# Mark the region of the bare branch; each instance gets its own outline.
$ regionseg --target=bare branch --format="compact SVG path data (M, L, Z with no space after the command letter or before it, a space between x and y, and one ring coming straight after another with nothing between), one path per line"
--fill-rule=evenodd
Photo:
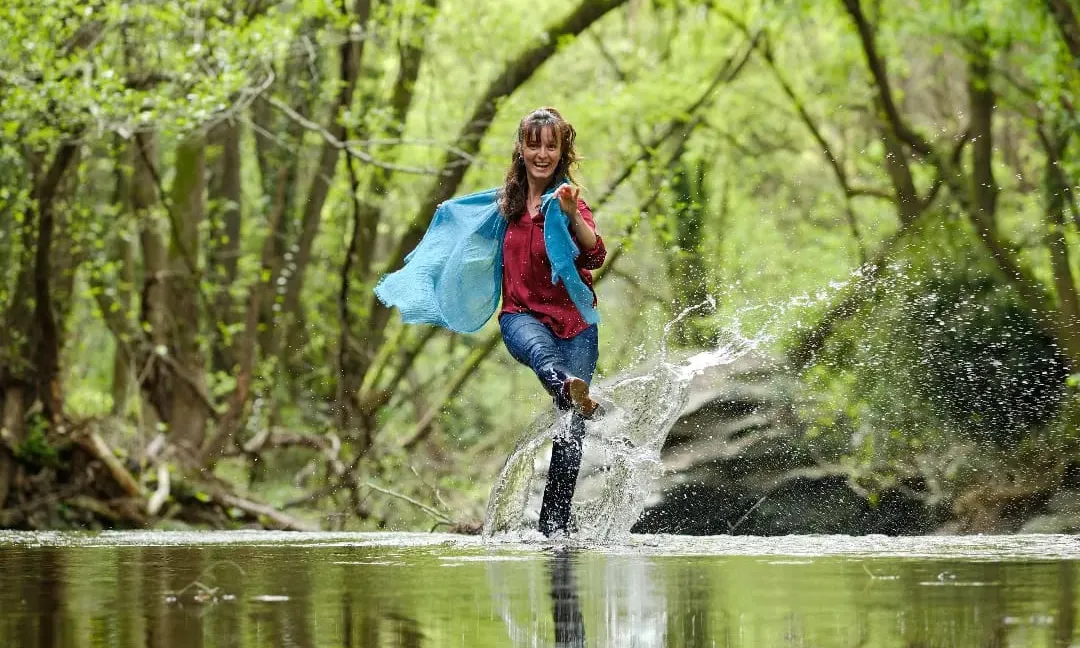
M866 187L853 186L848 188L848 192L851 197L870 197L885 200L890 202L894 202L895 196L891 194L885 189Z
M607 275L620 279L624 281L640 294L649 300L663 305L668 308L671 302L670 298L665 297L660 294L645 287L641 283L637 278L624 271L611 266Z
M435 400L435 404L426 410L409 433L401 446L406 451L414 447L427 436L431 429L431 425L447 402L455 396L475 372L502 338L497 330L488 334L480 345L473 350L448 382L441 394Z
M368 153L353 146L350 142L341 140L323 126L305 117L282 101L274 97L264 97L263 99L308 130L318 133L331 146L344 152L349 156L382 169L418 175L436 176L441 174L438 170L431 168L407 166L381 161Z
M435 509L416 500L410 497L383 487L369 480L362 484L366 487L381 493L407 502L420 509L438 521L449 525L453 525L454 521Z
M78 155L78 147L71 142L64 142L60 146L45 176L34 188L33 197L36 203L37 235L33 272L34 312L34 325L37 329L33 354L36 365L37 394L44 406L46 418L53 425L59 424L63 407L60 373L60 337L55 315L51 289L51 267L52 245L55 234L55 223L53 205L61 181Z
M290 516L267 504L236 496L218 487L207 484L202 484L202 491L208 493L213 500L226 507L234 507L257 518L269 521L274 527L284 530L309 531L319 531L317 527L297 518Z

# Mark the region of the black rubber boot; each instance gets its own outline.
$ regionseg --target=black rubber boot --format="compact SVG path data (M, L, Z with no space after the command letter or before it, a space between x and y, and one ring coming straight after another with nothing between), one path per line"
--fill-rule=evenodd
M558 435L554 438L550 465L540 513L539 530L549 537L559 532L568 533L572 501L582 457L582 442L585 431L584 419L576 412L571 415L569 435Z

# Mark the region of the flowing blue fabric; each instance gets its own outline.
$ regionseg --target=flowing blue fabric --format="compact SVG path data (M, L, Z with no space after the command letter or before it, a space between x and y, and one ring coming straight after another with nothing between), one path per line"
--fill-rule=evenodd
M403 322L410 324L433 324L461 333L478 331L494 314L501 298L502 276L502 251L507 222L499 211L497 187L446 201L438 207L424 236L418 245L406 258L402 268L383 277L374 290L383 305L399 308ZM542 197L541 209L545 217L544 238L546 251L552 266L552 283L563 282L573 302L587 323L595 325L600 319L593 305L594 294L582 279L574 263L580 252L569 231L569 220L562 211L552 189Z

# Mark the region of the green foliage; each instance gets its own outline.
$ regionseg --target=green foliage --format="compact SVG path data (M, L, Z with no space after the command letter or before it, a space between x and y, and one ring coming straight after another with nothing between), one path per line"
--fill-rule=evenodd
M39 414L30 417L27 422L26 437L15 449L15 455L17 459L33 466L56 467L58 459L58 452L48 439L48 422Z
M33 148L48 146L61 136L89 132L101 135L111 132L128 133L148 128L185 131L197 128L234 101L235 95L252 88L266 72L266 62L275 55L282 35L287 35L288 22L270 12L263 17L245 18L233 15L228 3L104 3L92 5L65 1L45 3L16 1L4 4L5 33L0 43L7 83L0 110L12 123L22 124L21 142Z
M1052 339L1020 304L1014 294L989 277L959 274L955 268L937 270L921 282L918 294L905 295L903 309L907 317L899 323L903 338L914 346L908 359L916 396L925 400L938 415L956 426L966 437L1012 446L1029 431L1044 426L1054 418L1061 403L1068 363Z
M147 316L152 288L173 284L179 265L151 274L154 235L175 252L180 225L191 225L201 244L188 260L196 308L194 345L204 362L190 371L220 416L238 385L245 352L254 354L239 442L267 428L334 437L358 468L426 501L434 488L463 493L455 503L470 514L480 510L492 474L528 419L547 403L532 376L499 347L446 403L440 395L492 327L471 338L439 334L422 345L424 332L373 320L372 288L430 192L460 164L470 164L458 193L500 182L520 115L539 105L556 105L578 128L586 200L597 203L615 177L627 178L595 213L610 252L622 249L620 262L600 286L602 371L610 376L653 347L672 312L712 294L719 310L677 332L685 346L705 345L727 321L752 337L785 340L813 325L844 292L852 272L890 242L901 226L880 98L852 21L841 2L628 2L578 36L561 36L556 53L503 98L475 156L459 158L455 141L489 83L520 53L553 37L547 31L580 5L573 0L551 0L536 6L502 0L376 2L362 24L351 3L97 2L11 0L0 13L0 305L0 362L11 371L32 371L31 326L2 318L27 304L36 234L34 192L61 141L78 139L81 153L59 194L53 304L63 324L65 395L69 414L96 417L111 412L123 374L149 381L183 357ZM954 187L938 186L929 213L899 249L877 297L832 336L820 361L803 374L814 400L803 410L812 433L836 460L886 480L903 473L905 460L975 438L1013 449L1036 428L1053 427L1067 372L1051 332L987 257L983 243L967 229ZM862 2L903 118L948 156L968 126L967 65L976 51L990 59L996 104L993 170L998 188L996 229L1054 307L1059 304L1046 244L1045 201L1038 184L1047 164L1041 133L1072 133L1079 127L1080 75L1042 1L917 2ZM184 184L201 179L180 169L182 141L206 143L202 211L177 208ZM307 461L267 450L267 490L280 502L298 495L291 480ZM345 402L378 402L341 429L343 365L350 363L370 369ZM227 149L216 127L238 127L239 195L220 194ZM364 47L352 100L338 115L343 43ZM423 514L390 500L370 505L373 520L413 527L429 522ZM342 304L342 273L360 210L378 215L354 263ZM926 155L904 154L919 198L929 196L940 176ZM430 440L408 456L397 448L432 407L438 412ZM1080 186L1080 137L1064 142L1060 166L1071 186ZM1065 237L1078 275L1076 198L1071 193ZM122 410L151 433L151 403L142 400ZM133 137L153 141L148 179ZM643 151L645 144L687 119L692 127ZM972 165L969 145L954 162L967 183ZM307 211L321 179L330 179L324 204ZM713 86L718 73L746 58L738 75ZM350 142L351 166L332 156L342 141ZM973 275L958 275L959 259L980 259ZM239 218L239 241L228 240L227 213ZM255 339L249 339L247 307L256 301ZM221 472L240 482L245 465L228 464ZM404 75L415 53L419 68L415 81ZM236 261L236 279L228 280L224 260ZM151 204L137 212L138 189Z
M909 263L893 265L869 302L832 337L818 362L804 376L808 390L803 412L811 437L822 437L840 445L851 469L870 487L888 485L898 480L933 481L936 489L956 489L986 483L1004 465L1049 462L1072 434L1058 430L1077 402L1075 393L1066 393L1068 361L1029 310L1019 306L1016 293L993 272L984 256L961 268L948 262L973 234L962 227L950 227L937 236L921 238L922 249L910 251Z

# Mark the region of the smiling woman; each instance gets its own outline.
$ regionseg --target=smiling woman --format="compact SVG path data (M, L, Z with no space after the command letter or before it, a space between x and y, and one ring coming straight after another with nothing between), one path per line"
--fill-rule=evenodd
M556 435L540 519L540 530L549 536L568 531L571 503L580 466L585 420L602 415L601 406L588 395L598 353L596 298L590 271L603 265L607 251L597 232L590 208L579 196L581 190L572 182L571 171L576 160L574 128L552 107L531 112L520 122L505 185L442 202L418 246L407 255L404 267L383 277L374 290L383 305L399 308L404 324L435 324L463 334L479 331L503 303L498 320L504 343L514 358L532 369L559 409L571 411L569 433Z
M570 509L581 460L584 420L599 415L598 404L589 397L589 387L598 357L597 324L587 322L573 301L564 282L552 282L553 271L545 240L543 198L550 190L569 223L569 231L579 252L574 263L584 284L592 291L591 270L601 266L607 254L587 204L579 198L580 189L572 184L572 169L577 160L575 130L554 108L542 108L527 115L520 123L511 162L500 199L501 212L508 222L503 245L502 310L499 319L503 340L512 357L532 369L560 409L573 409L569 435L553 439L552 457L540 515L540 530L548 536L567 531Z

